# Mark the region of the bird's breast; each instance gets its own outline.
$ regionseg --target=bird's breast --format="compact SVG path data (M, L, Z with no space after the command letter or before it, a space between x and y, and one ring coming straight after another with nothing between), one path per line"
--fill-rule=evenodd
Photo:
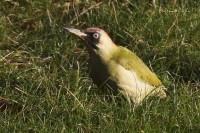
M88 63L89 67L88 66L89 70L89 75L92 79L95 84L99 86L102 86L103 84L111 82L110 79L110 74L108 70L108 66L103 62L102 61L98 56L93 56L89 58L89 65Z

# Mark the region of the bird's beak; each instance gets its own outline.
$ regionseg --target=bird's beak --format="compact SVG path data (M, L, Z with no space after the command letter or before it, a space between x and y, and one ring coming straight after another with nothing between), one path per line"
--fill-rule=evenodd
M64 27L65 30L69 31L69 32L74 34L79 37L83 39L87 37L87 33L86 35L85 33L80 31L80 30L77 29Z

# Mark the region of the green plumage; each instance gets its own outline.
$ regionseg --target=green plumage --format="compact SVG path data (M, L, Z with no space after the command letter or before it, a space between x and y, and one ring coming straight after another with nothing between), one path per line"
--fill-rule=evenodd
M112 54L111 60L117 61L115 62L118 64L119 64L125 68L125 69L136 72L139 78L145 82L153 86L161 86L162 84L160 80L158 78L144 63L138 56L129 50L123 47L121 47L119 46L117 50L116 50L114 54Z
M121 93L125 95L129 99L130 99L137 105L139 104L146 98L153 95L158 96L161 98L167 97L165 91L166 89L158 78L145 64L138 56L129 50L123 47L118 46L114 43L106 32L101 29L97 28L88 28L82 31L76 29L70 28L65 28L69 31L80 37L85 41L85 45L87 48L89 55L89 76L93 79L94 83L101 87L102 85L107 84L111 87L115 89L115 88L119 88Z

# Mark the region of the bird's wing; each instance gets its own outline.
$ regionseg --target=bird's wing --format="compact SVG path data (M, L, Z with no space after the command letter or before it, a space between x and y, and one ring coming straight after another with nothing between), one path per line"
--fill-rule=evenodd
M155 73L153 73L139 57L135 54L129 50L123 47L119 47L119 50L117 54L113 57L116 62L124 67L125 69L130 70L136 72L139 78L140 78L147 83L154 86L161 86L162 84L160 80L158 78Z

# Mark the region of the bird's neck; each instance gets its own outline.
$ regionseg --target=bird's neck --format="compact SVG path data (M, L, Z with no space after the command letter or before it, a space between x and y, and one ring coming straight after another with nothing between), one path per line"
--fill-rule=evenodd
M118 50L118 46L114 44L111 44L110 46L102 50L100 50L98 51L98 55L99 55L102 61L106 62L110 61L111 57L112 59L114 55L115 57L115 53L116 54Z

